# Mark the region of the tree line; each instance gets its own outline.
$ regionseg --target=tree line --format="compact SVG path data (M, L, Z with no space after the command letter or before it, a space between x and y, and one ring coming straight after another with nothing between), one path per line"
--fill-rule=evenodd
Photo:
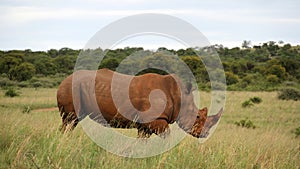
M200 89L209 90L210 86L210 79L205 66L200 60L204 50L214 49L217 52L222 62L225 73L227 86L227 90L275 90L284 85L290 85L295 87L299 87L300 77L300 46L292 46L291 44L277 43L272 41L261 44L262 45L251 46L249 41L244 41L241 48L237 47L231 48L224 47L221 45L215 45L203 48L191 48L175 50L162 47L157 49L156 51L146 50L140 47L127 47L122 49L108 50L97 49L91 50L76 50L68 48L56 49L51 49L47 51L16 50L0 51L0 86L5 87L11 86L30 87L56 87L67 76L73 72L76 61L83 64L86 62L93 68L108 68L112 70L119 68L120 62L123 70L130 72L137 64L149 67L150 59L154 64L165 63L173 63L172 57L165 57L169 54L175 55L189 67L197 81ZM150 72L162 74L168 73L158 69L146 69L137 74L142 74ZM104 57L100 63L89 62L89 59L93 59L98 57ZM125 59L130 55L137 55L129 61ZM177 69L179 68L170 66L168 69ZM89 69L86 65L81 69ZM153 58L157 58L157 61L153 62ZM134 61L139 56L139 61ZM83 59L77 56L85 56ZM213 73L218 73L218 69Z

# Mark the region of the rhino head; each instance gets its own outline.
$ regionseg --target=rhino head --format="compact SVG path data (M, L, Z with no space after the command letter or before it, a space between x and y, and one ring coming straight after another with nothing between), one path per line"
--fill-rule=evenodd
M178 117L177 122L180 128L182 128L186 133L190 134L195 137L199 138L203 127L204 127L207 116L208 111L207 107L200 109L198 109L194 102L194 95L191 93L196 89L192 89L192 85L188 82L185 87L185 91L182 94L181 107L182 105L182 112L180 112Z
M191 132L187 132L190 134L195 137L199 138L202 130L204 126L207 119L207 114L208 110L206 106L205 108L198 110L197 115L195 122L192 127L190 131Z

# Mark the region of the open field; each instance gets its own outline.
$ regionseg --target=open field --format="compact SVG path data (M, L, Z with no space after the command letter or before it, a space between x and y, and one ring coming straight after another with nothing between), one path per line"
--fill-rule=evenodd
M124 158L112 154L99 147L87 137L79 125L73 132L64 135L58 131L61 121L59 114L57 109L48 109L56 106L56 89L21 89L21 96L12 98L4 97L4 91L0 91L0 168L91 168L182 168L261 168L300 168L300 137L294 137L296 136L292 131L300 126L300 101L285 101L277 100L277 92L227 92L225 112L218 127L210 139L201 145L195 137L187 136L178 146L163 154L149 158L137 159ZM263 101L261 103L248 108L242 108L242 103L246 100L254 96L259 96ZM235 121L239 121L246 118L250 119L256 127L255 129L242 128L234 124ZM209 93L201 93L203 106L207 106L209 102ZM22 113L28 106L32 109L29 113ZM128 130L134 134L136 130Z

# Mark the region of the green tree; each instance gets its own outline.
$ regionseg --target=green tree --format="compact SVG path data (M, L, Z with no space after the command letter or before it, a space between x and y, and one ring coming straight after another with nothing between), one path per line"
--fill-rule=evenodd
M16 55L7 54L0 58L0 73L8 73L11 68L13 68L18 65L22 63L23 61L24 63L24 60L22 56Z
M77 55L73 56L72 55L69 55L65 56L59 56L54 59L53 62L56 66L57 68L57 72L60 73L71 74L73 71L76 61Z
M267 49L269 51L271 56L277 56L277 52L279 48L279 46L275 43L277 42L271 41L268 42L263 44L262 47L263 48Z
M107 58L109 59L104 59L101 63L99 67L100 68L107 68L111 70L116 70L117 66L118 68L119 63L117 59L113 58Z
M254 50L251 50L248 54L247 52L247 57L252 60L256 62L264 62L269 60L270 59L269 55L270 57L270 52L265 48L258 47L254 48Z
M237 83L239 81L239 77L231 72L225 72L226 80L227 85L231 85Z
M58 55L61 55L59 56L63 55L67 55L76 56L77 57L80 51L76 50L75 50L68 48L64 47L66 48L62 48L58 51Z
M176 51L176 54L179 56L184 56L185 54L185 50L184 49L180 49Z
M251 48L251 41L244 40L242 44L242 48L247 49Z
M299 72L300 70L300 57L298 58L282 57L284 58L280 58L279 62L286 70L286 71L290 76L295 77L300 76Z
M199 57L197 56L185 56L181 58L187 65L192 71L194 73L196 73L198 68L203 67L204 67L204 66L201 61Z
M209 81L209 77L205 67L204 65L198 56L185 56L181 58L190 69L192 72L198 83L203 83L203 84Z
M280 83L280 79L275 75L271 75L273 74L267 76L267 81L272 84L274 85Z
M273 65L266 70L267 74L272 75L276 75L280 80L284 80L286 77L286 72L285 68L280 65Z
M36 61L34 63L36 70L36 74L41 74L46 76L51 75L53 75L57 73L57 67L50 59L50 58L43 57L45 58L36 59Z
M34 75L36 70L35 69L34 65L30 63L26 62L23 63L15 67L10 69L9 73L9 77L11 80L24 81L31 79Z
M196 55L196 54L193 48L187 48L185 51L185 55L190 56Z
M54 58L58 56L59 53L58 52L56 49L51 49L47 51L47 53L50 57Z

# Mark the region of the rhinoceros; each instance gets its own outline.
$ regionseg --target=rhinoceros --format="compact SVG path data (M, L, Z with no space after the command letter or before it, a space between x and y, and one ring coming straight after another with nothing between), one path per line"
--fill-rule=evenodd
M162 135L169 132L169 124L176 122L181 129L195 137L199 138L207 117L208 108L198 109L194 102L192 85L188 83L184 85L178 76L170 74L168 75L161 75L152 73L136 76L127 75L106 69L100 69L96 71L80 70L75 72L62 81L57 92L57 103L62 120L61 131L73 130L79 121L87 116L94 120L108 127L123 128L137 128L139 137L148 137L152 134Z

